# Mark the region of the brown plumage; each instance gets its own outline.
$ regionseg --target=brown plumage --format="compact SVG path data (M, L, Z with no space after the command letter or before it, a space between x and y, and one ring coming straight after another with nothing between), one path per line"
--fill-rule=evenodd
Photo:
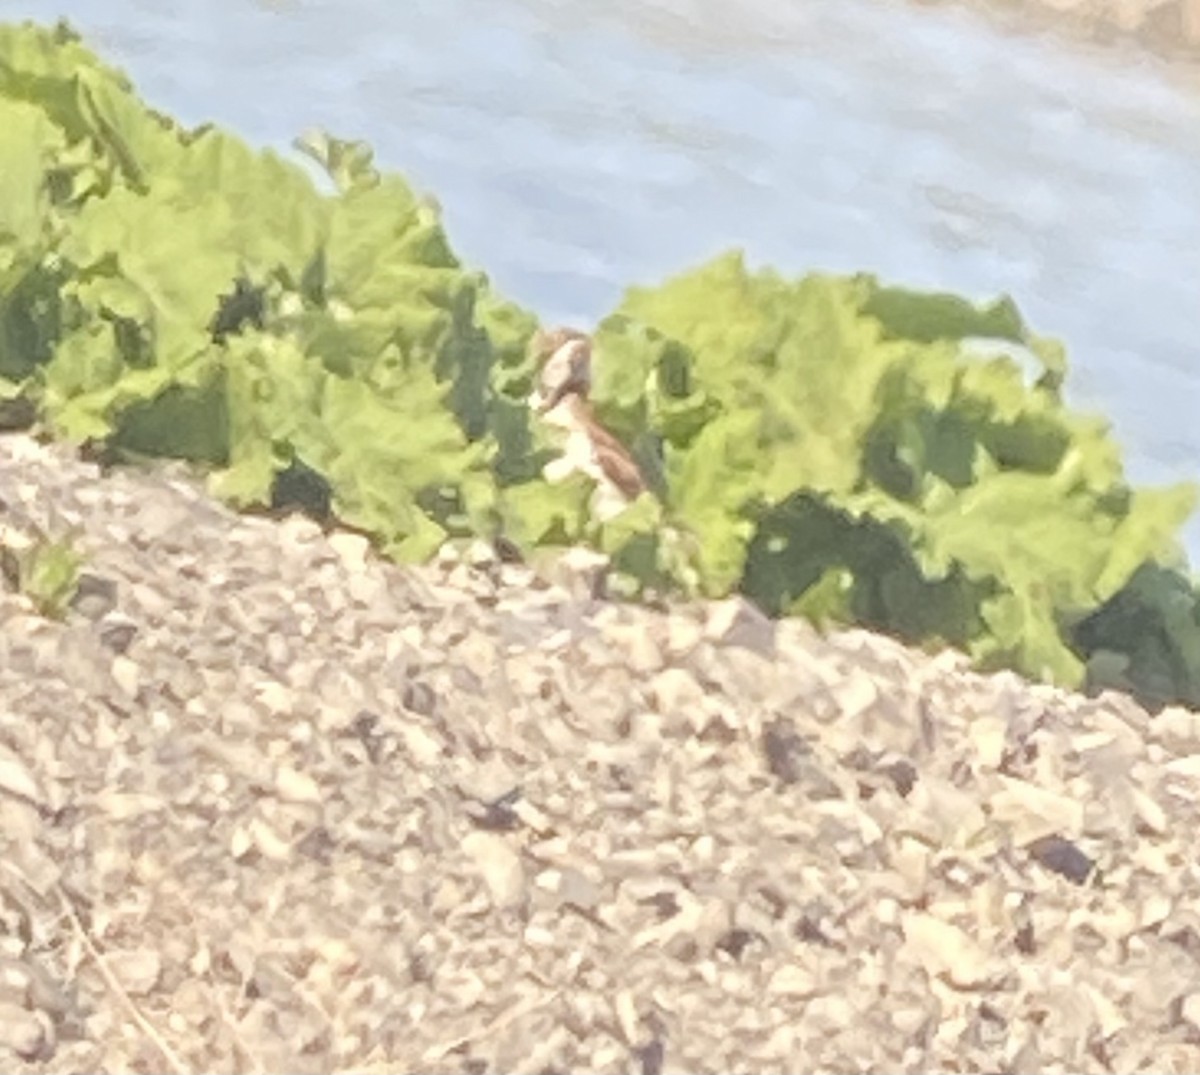
M623 444L596 420L588 402L577 394L569 393L558 406L566 409L573 422L590 443L595 461L606 478L631 502L646 490L646 485L638 465Z
M636 499L647 487L639 467L624 445L596 419L588 399L591 387L591 340L586 334L570 328L560 327L535 333L531 346L539 367L538 386L533 402L536 410L546 421L570 432L567 455L583 456L581 469L607 481L627 502Z
M530 344L538 364L539 391L542 401L538 407L539 414L551 410L567 393L575 393L586 399L591 389L591 340L584 334L571 328L560 327L549 330L538 330Z

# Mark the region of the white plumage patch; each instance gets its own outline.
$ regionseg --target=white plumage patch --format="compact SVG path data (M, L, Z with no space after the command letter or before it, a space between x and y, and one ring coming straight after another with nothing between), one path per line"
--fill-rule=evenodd
M604 521L620 513L644 490L645 485L636 463L623 446L592 417L587 399L591 386L591 342L586 336L573 330L558 329L537 337L552 348L539 373L537 385L530 398L530 405L547 424L565 430L567 434L562 456L548 464L542 472L549 482L561 482L574 473L582 473L596 482L591 505L592 515Z
M602 522L613 518L628 506L629 500L604 471L596 447L587 427L577 421L569 400L565 400L541 416L547 423L566 430L568 434L560 457L547 463L542 472L547 481L555 484L564 481L574 473L581 473L595 481L596 487L590 506L592 514Z

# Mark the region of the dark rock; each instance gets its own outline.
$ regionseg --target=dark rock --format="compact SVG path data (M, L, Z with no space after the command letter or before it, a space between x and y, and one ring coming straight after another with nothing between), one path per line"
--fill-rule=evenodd
M76 612L93 621L99 621L115 608L118 600L118 589L116 581L85 571L80 573L71 606Z
M1095 865L1094 861L1072 842L1059 836L1047 836L1039 839L1030 844L1028 849L1033 859L1046 868L1066 878L1077 885L1085 882Z

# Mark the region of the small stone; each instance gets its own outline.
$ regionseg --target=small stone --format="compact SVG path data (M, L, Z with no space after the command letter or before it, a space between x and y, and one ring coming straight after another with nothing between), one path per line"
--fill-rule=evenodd
M705 627L705 636L717 645L743 647L765 657L773 656L775 651L775 622L744 597L734 597L710 606Z
M639 1021L635 1004L632 994L626 989L620 989L617 994L614 1005L618 1023L627 1045L634 1046L639 1039Z
M520 858L503 837L482 831L476 831L468 834L463 841L463 848L475 864L487 886L494 905L500 908L512 907L523 900L526 889L525 871Z
M95 621L99 621L114 609L117 603L118 593L116 582L85 571L80 573L71 605L74 610L86 618Z
M168 805L160 798L154 794L135 792L121 792L111 788L104 788L93 797L93 807L102 812L110 822L120 823L132 818L141 817L163 809Z
M527 945L534 947L549 949L557 943L557 935L550 929L532 923L526 927L523 937Z
M481 803L507 803L510 809L520 798L520 789L518 779L511 766L502 758L497 755L493 755L471 766L464 773L458 785L463 794Z
M329 535L328 542L331 548L337 555L348 572L359 573L365 570L370 549L370 543L368 539L358 534L341 531Z
M668 624L666 645L667 651L671 657L676 658L682 657L693 651L704 639L704 627L699 623L693 620L676 616L671 618Z
M993 716L980 716L972 720L968 726L968 734L974 747L979 766L984 769L996 769L1002 761L1007 738L1008 724L1001 718Z
M1076 798L1040 787L1027 781L1001 775L1002 790L991 799L992 815L995 820L1011 825L1014 842L1019 846L1027 845L1035 840L1061 832L1080 832L1084 826L1084 804Z
M1186 754L1200 747L1200 713L1178 706L1168 706L1161 711L1155 719L1152 731L1155 738L1178 754Z
M866 673L853 674L833 686L830 691L837 705L837 721L845 723L861 716L878 703L880 696L878 685Z
M604 636L619 652L619 658L623 665L632 672L640 674L648 674L657 671L663 667L663 655L660 647L643 625L619 623L608 623L603 628Z
M316 946L316 951L319 957L323 960L335 971L340 974L352 973L360 966L361 960L358 949L343 938L333 937L319 942Z
M906 758L893 758L881 763L878 770L889 778L898 794L903 798L907 798L916 784L918 777L918 773L911 761Z
M987 833L1000 828L991 823L982 807L977 791L958 788L944 778L924 774L905 797L909 808L906 820L906 829L909 835L918 837L929 844L950 847L979 849L989 837Z
M0 790L22 798L35 805L46 806L46 797L43 789L26 764L13 752L5 747L0 747Z
M512 811L521 823L539 835L547 835L553 830L553 822L547 814L534 804L525 799L521 798L513 804Z
M1053 835L1033 841L1028 849L1032 857L1046 868L1066 878L1076 885L1084 883L1094 867L1094 861L1072 842L1059 836Z
M115 613L110 613L100 621L98 634L101 644L115 654L125 654L138 632L138 626L134 621Z
M446 751L444 742L431 731L418 723L402 725L399 731L407 753L422 769L427 769L437 764L444 756Z
M1107 1039L1127 1028L1130 1023L1123 1011L1106 995L1093 985L1087 984L1084 988L1092 1004L1094 1014L1099 1024L1101 1036Z
M891 1012L890 1019L893 1026L908 1038L915 1038L931 1019L930 1013L922 1007L904 1007Z
M640 1063L641 1075L661 1075L664 1066L665 1056L665 1046L662 1040L656 1037L647 1044L636 1049L635 1053Z
M353 602L363 607L370 607L376 602L383 598L386 592L386 586L384 581L378 574L365 572L350 575L346 588L347 593Z
M140 506L137 519L138 531L135 535L135 541L145 546L154 543L161 543L170 548L181 548L186 535L194 523L189 507L172 498L158 497L150 499Z
M431 716L436 707L437 699L433 690L426 684L419 681L410 681L405 684L402 696L402 703L405 709L423 716Z
M11 1003L0 1002L0 1047L6 1047L24 1060L31 1061L46 1055L53 1048L52 1025L37 1013Z
M464 812L479 829L495 832L510 832L520 827L520 820L512 809L512 799L507 796L496 801L485 803L470 801L464 804Z
M294 709L294 698L289 688L279 681L271 680L259 684L256 690L257 699L267 710L273 716L281 716L289 714Z
M798 733L791 722L782 717L765 726L762 741L762 747L769 771L784 784L798 786L807 798L813 801L834 800L842 797L842 789L821 767L814 757L812 748Z
M500 566L498 582L500 586L511 591L532 591L544 587L544 582L534 567L523 563L511 563L505 562Z
M283 838L270 826L266 822L256 818L250 822L250 834L255 847L268 859L275 861L284 861L291 857L292 848L290 843Z
M602 594L605 579L609 571L610 561L608 556L582 546L573 546L552 562L548 573L551 581L576 597L593 598Z
M785 784L796 784L801 778L801 764L811 757L812 749L798 733L791 721L781 718L771 722L764 727L763 750L770 772Z
M141 681L141 671L137 663L124 656L118 656L113 659L111 667L111 673L114 681L120 690L128 699L132 700L136 698L140 689Z
M595 910L601 899L601 886L578 870L568 867L562 871L558 885L558 896L563 903L588 912Z
M1137 921L1137 929L1149 929L1158 926L1169 918L1174 908L1174 900L1168 895L1162 892L1149 895L1140 911Z
M145 996L154 990L158 983L162 971L161 959L157 952L151 949L135 949L137 950L109 952L107 956L110 968L127 993L133 996Z
M284 801L298 803L320 803L323 797L319 785L312 777L289 766L281 766L276 775L276 790L280 798Z
M1181 999L1179 1007L1181 1018L1200 1031L1200 993L1192 993Z
M979 943L963 930L930 914L914 912L904 916L903 924L906 946L931 978L945 974L952 983L960 988L976 988L987 980L987 955Z
M1200 754L1194 753L1168 762L1164 767L1166 772L1174 776L1180 776L1192 780L1200 778Z
M716 898L701 900L685 892L675 893L679 909L661 921L642 930L631 939L633 948L661 947L676 956L692 950L706 952L712 949L718 940L728 932L732 925L731 914L725 902Z
M239 861L246 857L253 849L253 841L251 833L247 826L239 825L234 828L230 840L230 853L235 860Z
M766 944L765 937L756 931L739 926L730 930L717 941L715 946L717 950L723 951L736 961L742 960L747 950L754 946L761 946Z
M767 991L772 994L780 994L798 997L812 997L818 992L818 981L812 971L795 963L789 963L778 968L771 976L767 983Z
M9 956L0 957L0 990L3 994L3 999L27 1008L36 1008L60 1018L71 1009L71 1005L62 988L48 971L27 955L20 959Z
M1168 819L1165 811L1155 800L1137 787L1132 787L1131 792L1131 798L1138 818L1144 828L1150 832L1157 835L1165 834L1168 828Z
M498 555L494 546L483 539L474 539L467 548L463 557L464 561L472 567L478 569L482 569L492 566L498 562Z
M656 675L650 684L650 693L657 703L657 711L662 714L686 714L699 708L703 704L704 692L691 674L682 668L672 667L664 670Z

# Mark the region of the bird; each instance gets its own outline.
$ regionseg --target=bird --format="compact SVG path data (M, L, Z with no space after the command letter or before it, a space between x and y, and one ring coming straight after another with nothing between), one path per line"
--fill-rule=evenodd
M595 418L589 398L592 384L592 340L585 332L565 326L537 330L531 342L531 350L537 369L536 387L529 401L531 408L547 424L566 430L568 435L562 458L547 465L547 480L560 480L574 471L580 471L597 480L598 492L597 514L610 518L638 499L648 487L640 468L625 446Z

